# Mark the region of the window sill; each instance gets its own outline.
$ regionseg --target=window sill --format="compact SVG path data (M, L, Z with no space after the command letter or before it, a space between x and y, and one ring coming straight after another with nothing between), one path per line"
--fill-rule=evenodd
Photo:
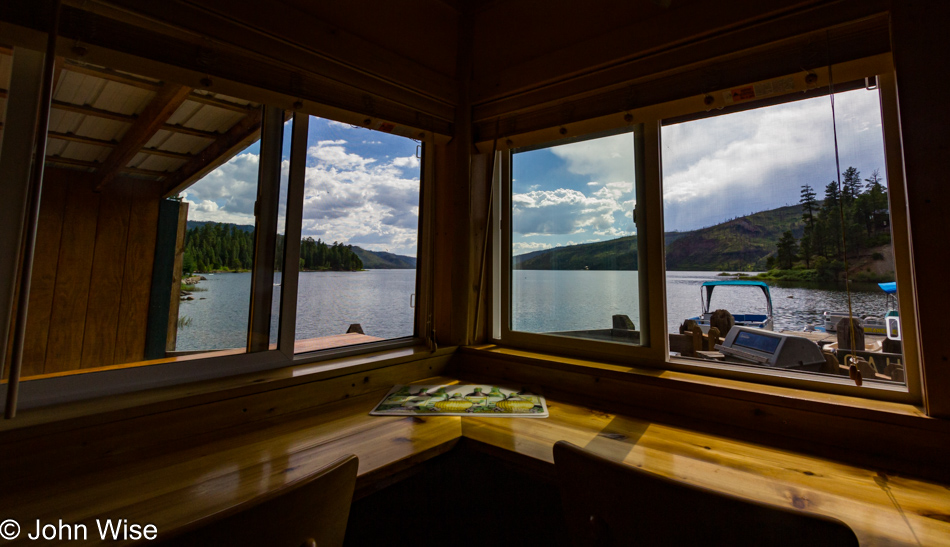
M950 421L927 416L921 407L915 405L794 389L672 370L621 365L490 345L462 347L453 360L453 372L463 380L472 377L535 387L550 395L586 397L627 408L696 430L821 456L924 476L944 476L945 463L950 457Z
M161 412L308 383L324 381L342 376L370 371L435 358L437 363L430 364L431 376L438 374L455 351L454 347L441 348L432 353L422 344L316 361L298 356L296 363L284 367L189 383L36 408L21 410L13 420L0 420L0 433L49 425L55 430L60 428L57 423L68 429L72 421L81 418L91 418L88 422L84 420L83 425L89 425Z
M473 355L520 362L554 369L621 381L671 387L687 391L714 393L734 399L799 408L833 405L837 412L858 412L865 415L870 412L901 417L930 419L921 406L851 396L825 393L697 374L675 370L663 370L647 367L634 367L518 349L493 344L460 348L460 354Z

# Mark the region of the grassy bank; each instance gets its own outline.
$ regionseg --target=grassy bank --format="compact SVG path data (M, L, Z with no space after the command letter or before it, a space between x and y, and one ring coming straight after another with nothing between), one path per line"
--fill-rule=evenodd
M844 274L814 269L797 268L792 270L773 269L750 278L755 280L807 283L844 283ZM893 275L880 275L865 271L851 273L849 277L852 282L869 284L894 281Z

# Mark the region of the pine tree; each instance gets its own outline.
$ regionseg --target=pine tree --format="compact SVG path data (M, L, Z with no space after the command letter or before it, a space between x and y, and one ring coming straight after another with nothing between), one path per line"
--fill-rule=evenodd
M875 169L866 181L865 191L859 196L855 204L855 213L856 221L863 229L862 238L870 242L874 236L875 228L875 218L887 211L887 200L886 189L882 182L878 169ZM880 242L880 238L875 238L876 241ZM889 239L889 235L884 238Z
M816 194L811 186L807 184L802 186L800 203L803 207L802 220L812 229L814 230L815 218L820 206L816 198Z
M811 186L807 184L801 187L802 220L805 223L803 236L801 240L801 255L806 264L806 268L810 268L810 260L812 256L817 250L818 244L815 231L816 217L820 207L816 194Z
M797 257L798 246L795 239L790 230L784 232L777 245L777 254L776 261L779 267L783 269L791 269Z
M830 251L834 251L834 258L840 259L843 251L842 244L840 197L837 182L832 181L826 186L825 195L819 215L817 224L820 241L821 254L827 258Z
M862 190L862 182L860 178L860 172L851 165L842 173L843 177L841 193L841 198L845 206L850 206L860 194Z

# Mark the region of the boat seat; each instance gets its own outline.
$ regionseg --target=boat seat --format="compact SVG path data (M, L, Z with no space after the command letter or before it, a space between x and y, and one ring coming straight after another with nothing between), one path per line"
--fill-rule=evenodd
M558 441L554 447L554 460L568 530L575 546L649 545L655 546L709 545L791 547L812 546L858 546L857 537L848 526L838 520L789 508L767 505L705 489L647 472L635 467L607 459L564 441Z

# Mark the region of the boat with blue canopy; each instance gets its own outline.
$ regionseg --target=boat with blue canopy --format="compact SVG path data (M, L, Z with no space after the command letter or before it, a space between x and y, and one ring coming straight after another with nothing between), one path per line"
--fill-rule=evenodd
M773 330L773 308L769 286L765 282L750 280L718 280L704 282L701 286L702 316L689 318L697 323L704 333L708 332L710 325L710 320L715 310L711 308L712 294L717 287L734 287L757 288L763 292L766 302L767 314L746 313L739 310L739 314L730 310L736 326Z
M898 326L897 319L898 314L897 307L896 282L886 282L877 284L886 295L885 312L883 316L868 315L863 317L857 317L861 322L865 334L882 336L887 335L896 340L900 340L899 327L889 327L888 322ZM827 311L823 313L824 321L824 328L825 332L835 333L840 320L849 316L846 311ZM895 317L890 322L887 317Z

